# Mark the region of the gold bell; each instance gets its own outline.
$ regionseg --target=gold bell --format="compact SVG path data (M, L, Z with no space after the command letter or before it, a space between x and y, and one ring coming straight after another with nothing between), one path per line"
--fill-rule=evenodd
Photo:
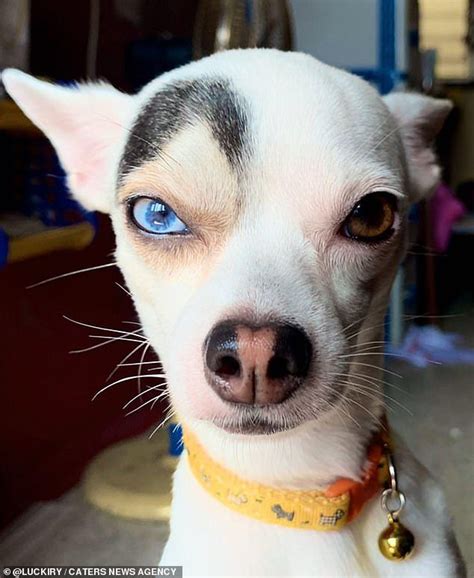
M401 561L407 559L413 552L415 545L415 538L411 531L399 522L398 516L405 506L406 500L405 495L398 488L397 474L393 457L388 444L385 444L385 452L389 476L390 486L383 491L381 499L382 508L387 515L389 524L387 528L380 534L378 541L379 548L384 557L391 561Z
M413 552L415 544L415 540L411 531L409 530L395 518L389 515L389 526L380 534L378 542L380 550L384 557L392 561L402 561L409 557Z

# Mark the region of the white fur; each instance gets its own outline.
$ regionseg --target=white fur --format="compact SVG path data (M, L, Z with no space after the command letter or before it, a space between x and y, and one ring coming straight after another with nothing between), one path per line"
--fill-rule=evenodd
M84 146L92 144L104 153L91 169L85 190L71 182L72 191L88 205L110 211L117 237L117 261L124 274L148 339L159 353L167 374L171 398L180 418L193 430L212 457L242 477L285 488L322 488L340 477L360 478L368 443L383 411L382 390L375 382L381 375L381 356L351 358L347 356L383 336L383 320L390 287L405 246L407 208L412 201L429 193L437 182L438 170L429 144L435 134L423 129L435 119L438 129L450 104L415 95L394 95L383 101L366 82L303 55L264 50L224 52L161 76L132 98L110 92L110 123L124 130L102 136L95 123L104 103L83 86L74 93L76 118L72 132L64 130L66 104L63 89L48 87L10 70L5 77L7 89L54 143L67 169L83 172ZM175 476L170 538L161 563L183 565L185 575L312 576L456 577L456 548L449 542L450 526L441 492L421 465L399 444L397 451L401 486L409 501L403 519L416 535L417 551L412 560L397 564L386 561L378 551L377 538L386 523L377 499L372 501L357 520L341 532L328 534L266 525L229 511L206 494L193 478L183 455ZM195 255L180 247L173 262L157 240L153 250L145 249L129 232L123 207L114 200L118 162L135 116L159 89L174 81L216 77L227 79L249 108L249 154L240 175L231 168L205 123L196 122L176 135L165 147L165 159L156 159L150 191L165 198L168 193L216 218L231 206L235 222L196 245ZM304 327L314 342L318 363L305 394L272 410L274 419L293 422L287 431L264 436L228 433L220 426L235 418L234 410L220 399L204 380L202 347L207 334L217 321L233 315L261 316L282 315ZM370 247L339 237L340 224L360 197L375 190L387 190L400 199L395 236L382 247ZM349 382L335 404L328 402L331 393L345 374ZM138 166L125 180L131 188L142 170ZM46 116L42 109L49 98L52 112Z

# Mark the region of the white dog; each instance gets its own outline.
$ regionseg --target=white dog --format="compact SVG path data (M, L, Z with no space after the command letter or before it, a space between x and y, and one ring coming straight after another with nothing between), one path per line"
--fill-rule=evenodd
M405 250L408 206L433 191L440 173L430 146L450 109L449 102L411 94L393 94L383 99L363 80L302 54L263 50L237 50L215 55L165 74L131 97L103 84L80 85L72 89L50 85L11 69L2 74L7 91L52 141L67 172L71 192L86 208L110 213L117 239L116 259L131 290L145 333L162 360L174 409L186 431L189 452L183 453L174 480L171 532L161 563L183 565L185 575L217 576L304 575L331 577L452 577L464 575L442 493L427 471L396 441L393 449L399 477L387 511L396 510L405 493L407 503L400 518L416 539L412 556L397 563L381 555L378 538L389 522L379 500L383 489L372 467L388 472L380 453L389 451L385 443L371 444L383 427L382 359L383 319L392 281ZM367 489L371 483L372 490L355 498L355 487ZM371 462L369 446L379 448L375 462Z

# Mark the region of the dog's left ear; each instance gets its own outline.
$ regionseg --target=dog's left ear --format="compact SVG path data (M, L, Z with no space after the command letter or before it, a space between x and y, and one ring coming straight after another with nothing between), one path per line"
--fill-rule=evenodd
M440 169L433 149L433 145L436 137L443 125L445 120L452 108L452 104L449 100L437 99L413 93L403 93L392 93L384 97L384 101L397 121L405 149L409 173L412 200L417 201L427 196L434 190L440 179Z
M7 91L27 116L42 130L52 143L67 174L69 188L78 201L88 209L110 212L112 195L114 162L126 133L126 128L132 108L133 97L122 93L105 84L85 84L72 87L63 87L38 80L18 70L8 69L2 73L2 80Z

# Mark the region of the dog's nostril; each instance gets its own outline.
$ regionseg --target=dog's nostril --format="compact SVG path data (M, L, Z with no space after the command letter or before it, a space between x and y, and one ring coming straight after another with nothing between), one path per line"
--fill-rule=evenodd
M288 376L289 372L288 361L282 357L278 356L274 356L269 362L267 369L267 377L270 379L281 379Z
M241 369L239 361L233 357L228 355L226 355L219 358L216 363L215 373L221 377L240 377Z
M308 375L309 368L313 354L312 349L312 345L309 339L306 335L303 330L295 326L287 325L283 325L277 331L277 336L274 356L270 362L267 372L270 378L269 371L280 371L279 380L288 377L304 378ZM274 368L271 363L276 359Z

